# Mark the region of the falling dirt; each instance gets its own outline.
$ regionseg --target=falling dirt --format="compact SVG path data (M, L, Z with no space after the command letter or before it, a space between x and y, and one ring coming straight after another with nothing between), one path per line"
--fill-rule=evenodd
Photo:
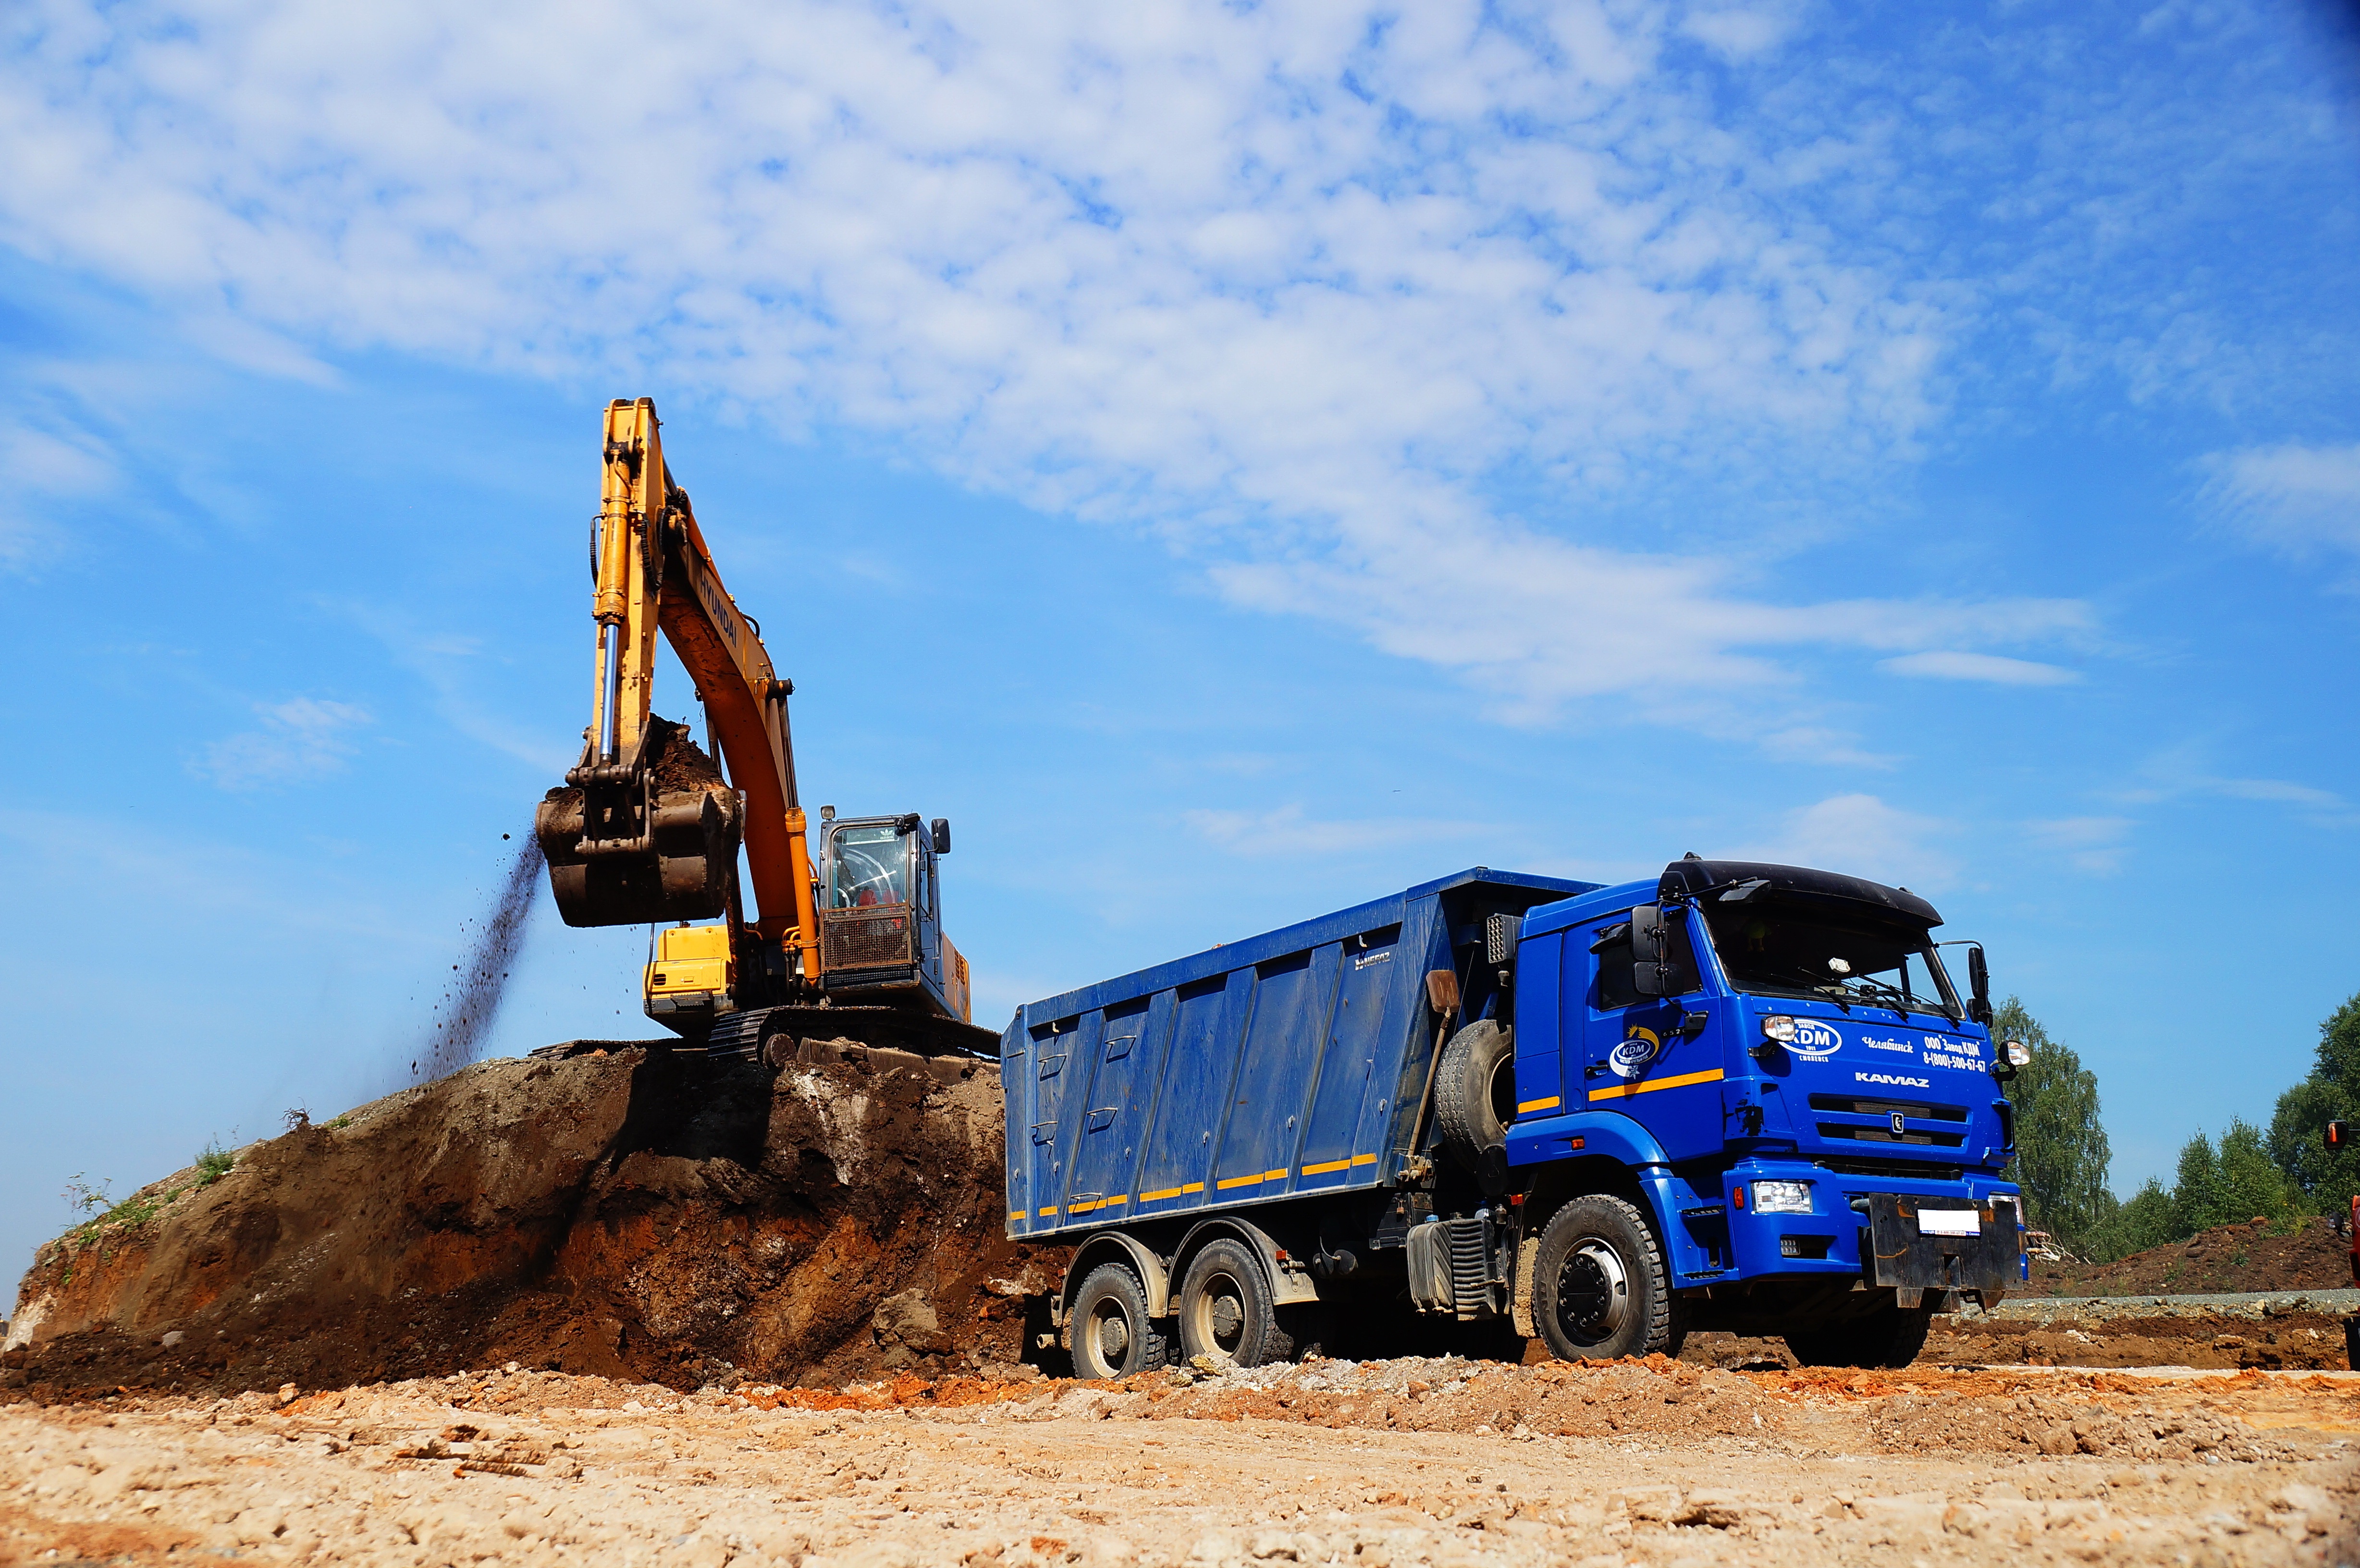
M544 858L530 833L522 835L490 911L474 926L467 950L436 1006L425 1041L410 1052L410 1077L430 1083L478 1061L490 1036L522 944L540 882Z

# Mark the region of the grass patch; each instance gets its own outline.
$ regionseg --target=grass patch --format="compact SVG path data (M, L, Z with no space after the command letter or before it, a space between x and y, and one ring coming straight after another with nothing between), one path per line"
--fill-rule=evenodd
M196 1158L197 1179L195 1184L199 1188L208 1187L231 1171L236 1162L234 1151L223 1149L216 1140L208 1144Z

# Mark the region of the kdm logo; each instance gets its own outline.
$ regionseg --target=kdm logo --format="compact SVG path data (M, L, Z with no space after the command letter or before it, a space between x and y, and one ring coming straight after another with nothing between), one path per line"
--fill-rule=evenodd
M1795 1036L1786 1048L1793 1054L1808 1059L1820 1060L1832 1055L1842 1043L1841 1034L1832 1027L1820 1021L1806 1018L1794 1018Z
M1608 1065L1618 1075L1625 1079L1636 1079L1660 1051L1660 1041L1653 1032L1643 1029L1635 1029L1632 1035L1613 1048L1608 1058Z

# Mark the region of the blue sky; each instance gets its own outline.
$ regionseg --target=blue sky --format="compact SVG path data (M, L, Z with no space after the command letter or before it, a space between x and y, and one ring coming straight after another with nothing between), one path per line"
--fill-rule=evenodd
M656 396L674 470L786 672L813 801L952 817L948 924L977 965L978 1014L1478 863L1621 879L1693 851L1794 858L1909 884L2099 1073L2124 1191L2234 1113L2258 1118L2307 1062L2318 1019L2360 986L2348 893L2360 832L2351 710L2360 583L2360 53L2333 15L2286 5L1324 6L544 6L27 4L0 22L0 568L13 745L0 750L8 1083L0 1109L0 1250L20 1258L69 1217L57 1192L78 1171L129 1187L301 1104L322 1115L399 1081L536 797L564 768L585 720L596 411L610 396ZM640 931L569 932L542 911L497 1045L634 1032Z

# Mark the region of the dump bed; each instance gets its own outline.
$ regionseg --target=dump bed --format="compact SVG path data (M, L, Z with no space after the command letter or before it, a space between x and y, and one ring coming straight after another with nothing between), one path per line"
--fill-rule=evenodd
M1476 868L1317 919L1025 1006L1002 1037L1009 1235L1026 1237L1390 1183L1410 1154L1434 1051L1457 1022L1429 1009L1426 974L1448 969L1478 1013L1489 988L1471 970L1489 913L1523 910L1590 890L1592 884Z

